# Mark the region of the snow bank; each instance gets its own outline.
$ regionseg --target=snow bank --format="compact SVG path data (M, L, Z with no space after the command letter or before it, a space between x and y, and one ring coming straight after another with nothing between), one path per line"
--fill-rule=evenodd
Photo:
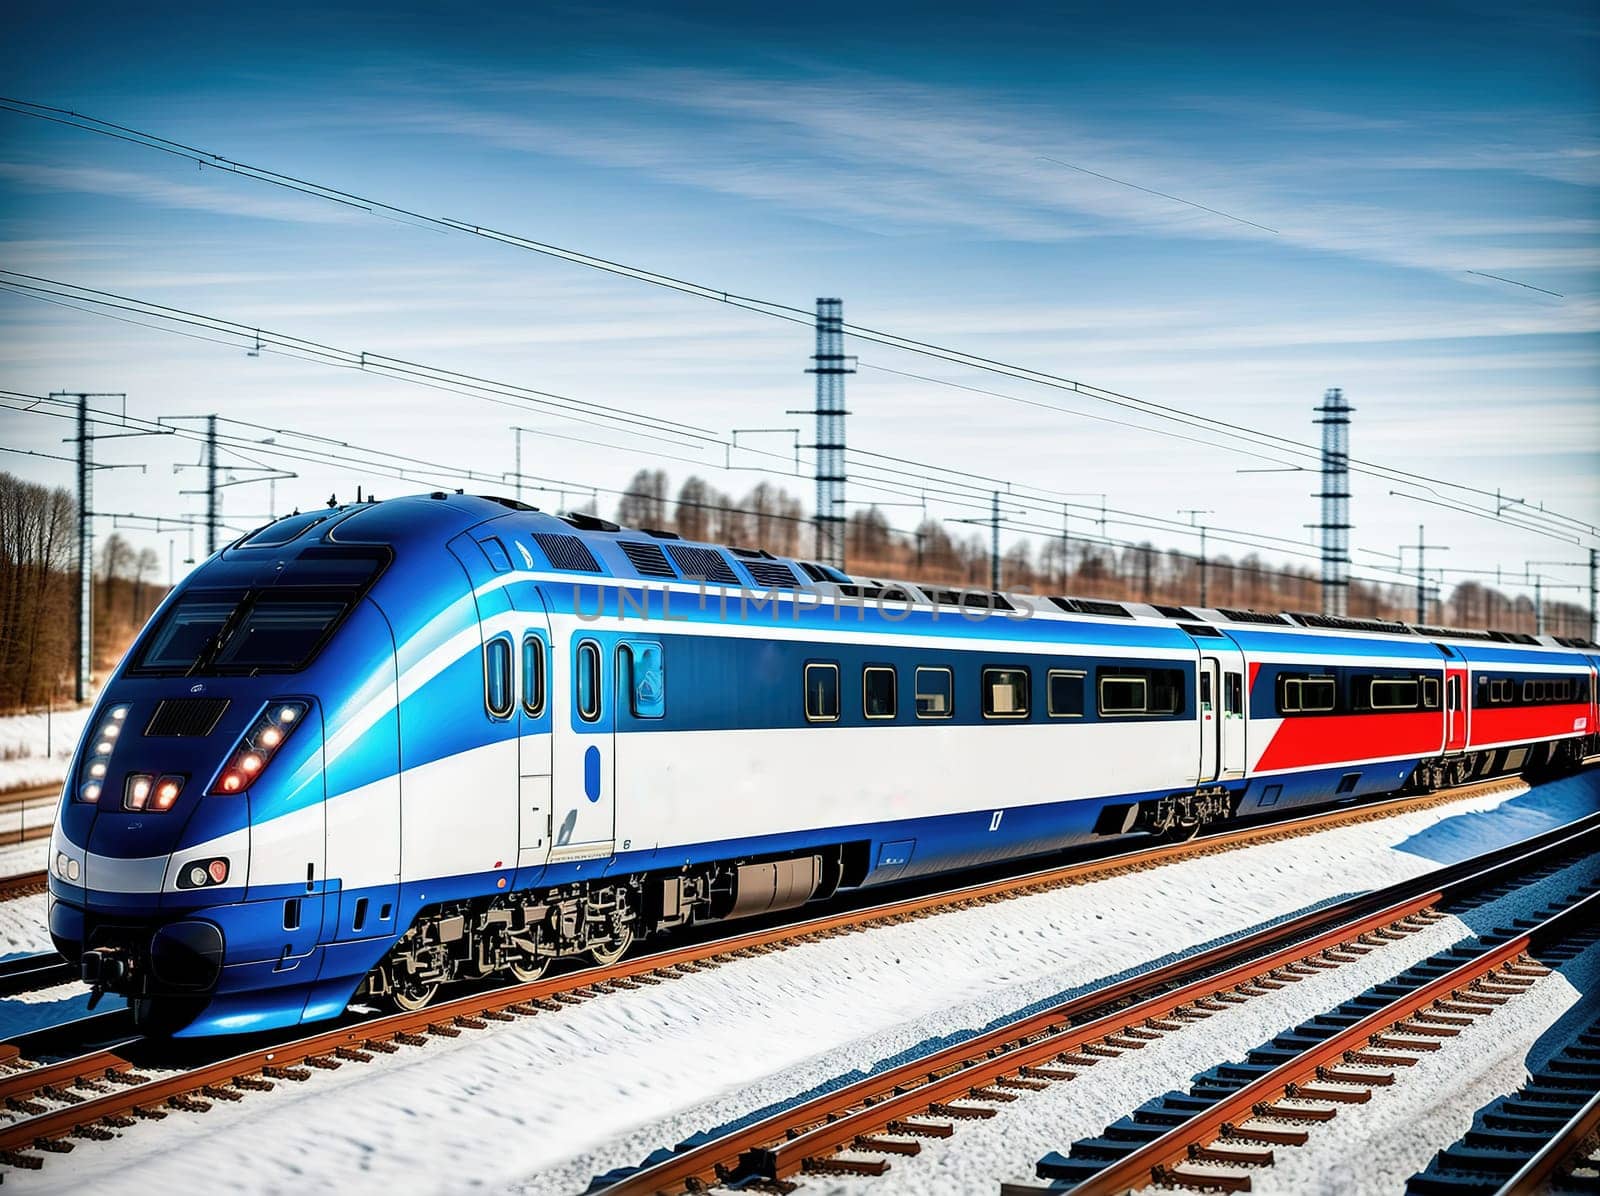
M0 718L0 791L58 783L64 779L72 753L89 712L88 707L11 716Z
M729 964L670 983L611 994L585 1004L312 1076L201 1116L177 1113L158 1125L135 1125L109 1144L84 1143L38 1172L7 1177L24 1190L75 1191L113 1182L119 1191L162 1193L225 1183L232 1191L300 1193L307 1185L355 1191L457 1192L481 1188L541 1194L582 1192L594 1178L703 1131L723 1131L745 1118L969 1035L1016 1011L1060 999L1116 976L1371 886L1430 871L1447 849L1467 854L1520 837L1532 810L1558 822L1574 809L1600 809L1600 776L1543 787L1533 799L1502 793L1291 840L824 941ZM1428 855L1403 846L1433 828L1475 813L1470 836L1431 839ZM1126 1110L1107 1106L1094 1111L1100 1125Z

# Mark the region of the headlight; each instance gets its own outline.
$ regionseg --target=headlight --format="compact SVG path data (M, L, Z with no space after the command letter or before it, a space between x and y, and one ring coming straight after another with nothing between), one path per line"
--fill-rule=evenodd
M305 702L291 700L270 703L234 748L226 765L218 775L209 792L215 796L244 792L265 769L302 720L309 707Z
M92 747L82 766L82 771L74 795L76 801L93 804L100 798L109 768L110 758L129 712L129 706L122 704L110 708L103 717L102 724L91 741Z

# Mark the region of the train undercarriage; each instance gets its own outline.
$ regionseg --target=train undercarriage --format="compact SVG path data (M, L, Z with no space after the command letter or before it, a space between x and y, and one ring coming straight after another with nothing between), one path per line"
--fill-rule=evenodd
M589 882L446 904L424 910L365 982L357 997L379 998L407 1011L428 1005L442 986L456 981L505 976L520 982L536 981L557 961L583 959L605 966L617 962L640 938L693 925L784 911L833 894L843 884L858 884L866 872L865 845L847 844L792 857L721 862L600 882Z
M638 940L684 927L791 910L862 881L868 869L867 844L847 843L796 856L719 862L598 882L587 882L444 904L424 910L359 989L357 999L378 999L407 1011L426 1007L445 984L500 976L525 983L542 977L555 962L584 959L604 966L617 962ZM1592 737L1429 759L1418 764L1403 792L1425 793L1499 776L1521 774L1540 781L1575 770L1600 744ZM1101 834L1145 833L1165 841L1184 841L1236 815L1241 797L1219 785L1104 810L1095 831Z

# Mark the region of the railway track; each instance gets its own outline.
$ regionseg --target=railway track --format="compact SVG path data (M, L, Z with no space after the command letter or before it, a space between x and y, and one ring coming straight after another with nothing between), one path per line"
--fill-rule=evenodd
M49 837L55 808L61 797L62 786L58 783L0 794L0 846L16 845ZM30 813L35 818L30 826ZM52 816L38 821L45 814Z
M1397 799L1239 829L1187 842L1142 849L815 918L652 953L616 964L468 995L417 1011L352 1021L308 1036L287 1039L166 1075L147 1075L134 1056L148 1056L147 1040L77 1054L52 1063L36 1064L19 1050L7 1063L5 1044L0 1044L0 1104L26 1113L0 1129L0 1163L25 1167L41 1166L44 1154L71 1148L72 1138L103 1138L141 1118L158 1119L170 1105L195 1110L285 1081L305 1081L317 1069L331 1069L500 1022L548 1013L610 991L662 983L728 961L865 928L1039 892L1179 860L1208 855L1493 792L1516 782L1502 780L1438 795ZM1213 951L1092 995L1095 1005L1121 1000L1222 964ZM1349 902L1291 919L1252 940L1256 951L1324 928ZM1600 836L1599 816L1531 839L1542 848L1580 836ZM1526 868L1529 845L1519 844L1474 860L1479 867ZM1432 877L1410 882L1417 891L1411 916L1421 916L1437 895L1427 887ZM1301 943L1280 948L1299 959L1307 951ZM1349 929L1328 932L1342 941ZM1238 953L1235 945L1217 950Z
M1568 1186L1587 1191L1600 1190L1600 1042L1599 1017L1541 1065L1517 1091L1494 1100L1474 1118L1474 1128L1443 1151L1407 1183L1407 1196L1487 1196L1555 1190ZM1570 1182L1576 1171L1579 1182Z
M1093 1156L1110 1152L1116 1144L1095 1142L1084 1158L1040 1161L1040 1176L1064 1181L1050 1186L1004 1184L1004 1196L1071 1190L1077 1196L1113 1196L1154 1185L1225 1191L1250 1191L1252 1170L1272 1165L1279 1150L1307 1144L1322 1124L1373 1099L1374 1091L1403 1082L1399 1075L1426 1054L1448 1049L1449 1041L1531 987L1552 969L1533 957L1569 957L1600 940L1600 891L1593 891L1544 913L1520 933L1485 936L1477 950L1454 949L1404 973L1388 986L1401 992L1375 994L1370 1012L1349 1001L1332 1015L1279 1037L1247 1065L1231 1090L1193 1091L1189 1099L1201 1106L1169 1129L1149 1126L1149 1139L1109 1163Z
M920 1154L924 1140L950 1137L962 1121L994 1117L999 1106L1103 1064L1158 1038L1323 970L1334 968L1424 928L1439 918L1438 905L1570 865L1600 846L1600 818L1590 817L1573 828L1337 904L984 1032L969 1040L810 1100L617 1180L606 1189L608 1196L700 1190L723 1182L786 1186L806 1171L874 1175L889 1171L892 1156Z
M43 870L0 876L0 901L8 900L42 891L46 888L47 878Z
M1531 1196L1535 1193L1564 1191L1593 1192L1600 1188L1600 1093L1591 1098L1559 1128L1544 1146L1532 1154L1524 1165L1497 1189L1495 1196Z

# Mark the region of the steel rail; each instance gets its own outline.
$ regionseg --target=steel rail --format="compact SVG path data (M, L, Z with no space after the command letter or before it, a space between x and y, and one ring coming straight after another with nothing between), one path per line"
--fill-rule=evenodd
M1194 1172L1182 1168L1219 1138L1253 1140L1250 1129L1239 1124L1263 1110L1271 1110L1278 1101L1295 1098L1297 1087L1316 1078L1320 1069L1343 1062L1351 1051L1358 1053L1388 1032L1409 1029L1408 1020L1438 1001L1469 997L1474 989L1510 965L1515 965L1541 946L1575 929L1590 929L1600 917L1600 892L1595 892L1374 1012L1276 1068L1074 1187L1074 1196L1116 1196L1150 1186L1205 1186L1242 1188L1225 1172Z
M0 876L0 900L7 900L44 889L47 883L47 873L42 870L14 874L7 876Z
M628 1176L607 1188L607 1196L632 1196L716 1184L730 1177L782 1180L805 1166L917 1115L1043 1066L1152 1022L1162 1023L1205 1000L1239 1003L1238 987L1314 958L1326 968L1325 953L1368 949L1352 943L1363 935L1423 915L1440 902L1499 883L1526 870L1531 862L1565 854L1600 839L1600 825L1592 818L1534 847L1483 856L1303 915L1244 938L1092 991L916 1060L817 1097ZM1110 1006L1113 1011L1077 1025L1073 1021ZM1158 990L1128 1008L1119 1005Z

